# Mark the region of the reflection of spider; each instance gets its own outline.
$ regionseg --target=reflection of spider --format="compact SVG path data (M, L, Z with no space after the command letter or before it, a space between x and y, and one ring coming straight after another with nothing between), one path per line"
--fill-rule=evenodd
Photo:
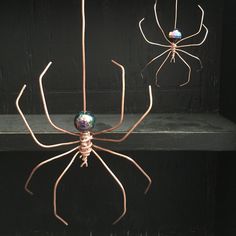
M188 68L189 70L188 74L188 78L186 82L180 85L180 86L184 86L190 82L191 71L191 67L189 65L183 58L180 54L180 52L198 60L200 64L200 65L202 69L202 65L201 60L197 57L183 50L183 48L196 46L200 46L206 39L208 33L208 29L207 28L203 23L204 16L204 12L200 5L198 5L199 9L200 9L202 14L199 28L197 32L191 35L184 38L182 38L182 35L180 31L176 28L177 20L177 11L178 1L176 0L175 7L175 15L174 30L169 32L168 39L164 32L159 22L156 9L157 1L155 2L154 7L154 12L157 24L163 35L165 39L169 44L170 45L166 45L149 41L146 37L142 29L142 25L141 25L145 18L142 19L139 23L139 27L142 34L146 42L152 45L156 45L161 47L168 48L168 49L152 59L148 62L142 70L141 74L143 78L143 72L146 68L146 67L159 58L165 54L168 53L166 57L156 72L156 85L159 86L157 82L157 76L159 72L169 57L170 55L170 62L175 62L175 56L177 55ZM201 32L202 28L203 26L205 30L205 35L203 39L200 43L189 44L183 45L179 45L179 43L184 41L185 40L193 37L197 35Z
M84 4L84 0L82 0L82 50L83 72L83 110L79 114L75 116L74 123L79 132L71 132L63 129L54 124L50 117L48 110L43 88L42 81L44 75L51 64L51 61L41 74L39 78L40 91L44 109L46 116L49 122L53 127L61 132L78 137L79 138L75 141L46 145L40 142L36 137L29 125L19 105L19 101L27 85L23 86L16 100L16 105L19 112L34 141L41 147L46 148L52 148L60 146L77 145L74 148L59 155L55 156L40 163L33 169L25 184L25 190L31 194L34 194L29 190L28 186L33 175L39 168L48 163L74 152L74 155L66 167L56 181L54 186L53 199L54 215L67 226L68 224L57 212L57 188L62 178L71 166L78 155L82 160L81 168L82 166L88 167L88 158L92 152L98 159L110 174L119 186L122 192L123 198L123 212L113 224L117 223L126 213L126 194L123 186L116 176L98 154L97 151L103 151L125 159L131 162L148 180L148 185L145 191L146 194L151 184L151 179L145 171L130 157L96 145L92 143L92 139L97 140L111 142L121 142L125 140L147 115L151 109L152 105L152 93L151 86L149 86L149 90L150 104L147 110L135 124L129 129L125 135L119 139L109 139L96 137L97 135L111 132L121 126L123 121L124 113L125 85L125 70L122 65L114 61L111 61L122 70L122 88L121 111L120 121L112 127L98 132L91 132L92 129L95 123L94 115L86 110L86 76L85 53L85 23Z

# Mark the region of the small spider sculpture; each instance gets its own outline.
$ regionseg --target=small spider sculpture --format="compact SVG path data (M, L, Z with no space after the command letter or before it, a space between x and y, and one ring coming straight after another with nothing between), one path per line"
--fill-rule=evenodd
M154 7L154 12L156 21L159 28L165 39L169 44L169 45L162 44L154 42L151 41L147 39L143 31L142 26L142 22L143 22L145 18L141 19L139 23L139 28L141 32L143 37L148 44L154 45L166 48L169 48L163 52L159 55L150 60L144 67L141 72L142 79L143 77L143 72L147 67L149 65L167 53L167 55L157 70L155 75L156 79L156 84L159 88L159 85L157 81L157 76L163 66L169 57L170 57L170 62L175 62L175 56L178 56L183 63L188 67L188 78L186 82L178 86L183 86L189 83L190 82L191 74L191 69L190 65L186 62L180 54L181 53L185 54L199 61L201 69L202 67L202 63L200 59L196 56L182 49L190 47L199 46L203 44L206 39L208 34L208 30L207 28L203 23L204 15L204 11L200 5L198 5L198 6L201 11L201 19L199 28L197 32L191 35L187 36L183 38L181 33L177 28L177 13L178 1L176 0L175 5L175 16L174 27L173 31L170 31L167 37L163 29L160 24L158 19L156 7L157 7L157 1L155 2ZM197 43L189 44L182 45L184 44L179 45L180 43L197 35L201 32L202 28L206 29L205 30L205 34L201 42Z
M31 135L33 139L40 147L47 148L53 148L61 146L76 145L71 149L61 154L41 162L33 168L25 184L25 189L28 193L33 194L28 187L33 176L39 168L48 163L68 155L74 153L73 157L57 179L54 185L53 194L53 205L55 218L57 218L66 225L68 225L67 221L58 214L57 205L57 189L61 180L78 156L82 161L81 167L88 167L88 159L92 153L101 163L114 179L120 188L123 196L123 210L121 214L113 223L114 224L118 222L126 213L126 194L123 185L96 151L103 151L125 159L129 161L147 178L148 184L145 190L146 194L151 184L151 179L147 173L138 165L138 163L128 156L102 147L95 145L91 140L97 140L109 142L116 142L118 143L124 141L142 121L150 111L152 106L152 93L151 86L149 86L149 92L150 104L146 111L130 129L121 138L117 139L105 138L98 137L96 135L108 133L120 127L123 121L124 115L125 87L125 70L122 65L112 60L112 62L120 68L122 72L122 91L121 106L120 119L113 127L97 132L91 132L95 124L95 118L93 114L86 110L86 76L85 53L85 23L84 4L84 0L82 0L82 47L83 79L83 110L76 115L74 119L74 125L79 132L71 132L56 125L51 119L48 110L44 92L42 80L44 75L50 66L52 62L49 63L39 77L39 82L40 92L43 104L44 111L48 121L54 128L61 132L77 137L78 140L61 143L47 145L39 141L30 127L19 105L20 99L27 85L23 86L16 100L16 107Z

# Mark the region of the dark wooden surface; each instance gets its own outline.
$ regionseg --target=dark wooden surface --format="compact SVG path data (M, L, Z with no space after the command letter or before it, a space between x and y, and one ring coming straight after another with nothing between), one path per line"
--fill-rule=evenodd
M117 150L194 150L223 151L236 150L236 124L219 115L207 114L154 114L148 116L134 131L127 140L121 143L98 142L94 139L94 143ZM2 115L0 121L0 151L11 151L42 150L34 142L19 115ZM27 118L34 131L44 143L52 143L63 142L76 139L69 135L65 135L51 127L44 115L29 115ZM120 138L129 129L141 115L127 115L123 124L119 129L114 131L110 134L103 135L102 137ZM119 119L119 115L97 115L97 119L96 130L100 130L112 127ZM53 115L52 119L58 126L71 131L76 131L73 125L73 115ZM63 146L62 150L66 148Z

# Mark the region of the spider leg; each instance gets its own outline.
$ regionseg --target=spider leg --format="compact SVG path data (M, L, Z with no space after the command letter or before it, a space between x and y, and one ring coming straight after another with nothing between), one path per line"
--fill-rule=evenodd
M123 195L123 211L121 215L112 223L115 224L125 215L126 211L126 195L125 190L123 186L119 180L116 176L107 165L102 159L96 151L92 149L92 151L95 155L100 161L107 170L111 175L120 187Z
M157 0L156 1L154 5L154 12L157 24L163 35L166 40L170 45L171 43L171 42L167 37L165 34L163 29L160 24L157 14L157 9L156 11L157 5Z
M166 45L158 43L153 42L149 40L148 40L143 31L142 26L142 22L146 19L144 18L140 20L139 23L139 28L143 37L147 43L150 43L148 44L164 47L170 47L170 45Z
M155 82L156 86L160 87L160 86L157 82L157 76L159 72L169 57L171 53L171 51L170 51L165 59L160 66L156 72L155 77L156 77Z
M203 24L204 15L204 11L201 7L200 5L197 6L200 8L201 12L201 19L199 28L197 32L189 36L183 38L179 40L176 44L177 45L181 42L185 40L193 37L199 34L202 28Z
M199 57L198 59L198 57L183 50L177 48L176 51L179 51L184 53L188 55L193 58L197 59L198 60L200 65L200 69L204 68L203 67L202 63L200 59Z
M54 186L53 195L53 199L54 213L55 217L59 219L61 221L66 225L68 225L68 224L62 217L57 214L57 188L59 183L65 174L71 166L73 163L75 159L79 153L80 152L76 152L76 153L71 160L64 170L61 174L56 181L55 185Z
M144 67L141 71L141 76L144 80L143 73L143 72L147 67L149 65L159 58L163 55L171 50L172 49L169 49L165 51L159 55L150 60Z
M70 145L72 144L76 144L80 142L81 141L74 141L62 143L47 145L41 143L36 137L29 125L19 105L19 101L26 87L26 85L24 85L21 90L16 100L16 105L17 109L23 120L32 137L36 143L40 146L44 148L52 148L62 146Z
M77 147L75 148L74 148L70 150L59 155L55 156L51 158L41 162L37 165L34 167L29 176L25 184L25 190L32 195L33 195L33 192L29 190L28 186L34 174L39 168L48 163L52 161L62 157L69 154L70 153L78 149Z
M124 158L129 161L136 166L147 179L148 181L148 186L146 188L144 193L146 194L148 191L152 182L151 178L149 176L141 167L142 166L137 165L139 164L133 160L133 159L126 155L116 152L113 151L96 145L92 145L95 146L93 147L102 151L104 151L117 156Z
M50 124L56 129L64 133L70 134L71 135L78 136L80 135L73 132L68 131L59 127L53 123L50 117L48 110L46 101L43 87L43 82L42 84L43 77L52 63L53 62L49 62L48 64L41 74L40 73L39 79L39 83L41 96L42 100L45 113L46 116Z
M191 70L191 68L187 62L182 58L178 52L175 53L179 56L179 57L184 63L188 68L189 70L188 74L188 78L186 82L178 86L180 86L180 87L184 86L190 82Z
M190 47L194 46L198 46L202 45L205 41L207 37L208 33L208 29L203 23L202 25L206 31L203 39L200 43L191 44L183 45L179 45L178 48Z
M149 97L150 101L148 109L146 111L139 119L127 132L122 138L118 139L113 139L101 138L97 138L95 137L92 139L96 140L112 142L121 142L125 140L132 132L144 119L148 114L150 111L152 107L153 101L152 93L152 89L150 85L149 86Z
M118 128L123 123L124 115L124 111L125 95L125 68L120 64L113 60L112 61L113 63L121 68L122 72L122 91L121 106L120 119L118 123L112 127L101 131L95 132L94 131L93 135L103 134L101 133L111 132L113 130Z

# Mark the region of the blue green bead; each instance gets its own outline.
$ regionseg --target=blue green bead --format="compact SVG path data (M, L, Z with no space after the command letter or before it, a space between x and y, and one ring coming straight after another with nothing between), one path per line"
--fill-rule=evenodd
M94 127L95 123L95 118L93 114L91 112L87 111L83 111L79 112L75 117L74 120L74 124L76 128L77 129L82 132L85 131L89 131Z
M182 36L181 32L177 29L174 30L169 32L169 38L174 39L181 39L182 37Z

